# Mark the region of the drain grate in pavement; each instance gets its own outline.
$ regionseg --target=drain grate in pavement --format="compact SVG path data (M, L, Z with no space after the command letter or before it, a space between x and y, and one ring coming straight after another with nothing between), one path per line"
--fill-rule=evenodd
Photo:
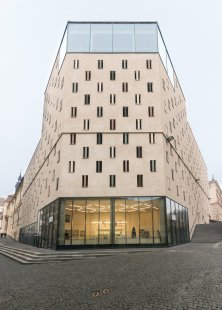
M13 296L0 296L0 305L6 303L10 300L11 300Z
M101 296L104 295L109 294L110 293L110 289L106 288L105 289L101 289L92 293L91 296L92 298L96 298Z

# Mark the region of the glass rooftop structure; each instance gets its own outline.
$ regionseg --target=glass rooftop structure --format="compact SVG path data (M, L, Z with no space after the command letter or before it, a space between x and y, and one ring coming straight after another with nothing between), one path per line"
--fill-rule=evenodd
M159 53L165 68L174 87L173 71L173 67L164 42L158 25L156 22L68 22L59 51L59 67L61 67L63 61L66 53Z

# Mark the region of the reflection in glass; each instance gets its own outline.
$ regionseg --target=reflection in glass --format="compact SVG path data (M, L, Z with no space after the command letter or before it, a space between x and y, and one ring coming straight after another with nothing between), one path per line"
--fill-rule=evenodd
M125 199L116 199L115 202L115 244L125 244L126 242L126 212Z
M91 24L91 37L90 52L112 52L112 24Z
M135 40L136 52L158 52L157 39L157 25L155 24L135 24Z
M71 240L72 222L72 200L66 200L65 203L65 214L64 220L65 218L64 231L64 235L65 245L71 244Z
M127 244L134 244L139 243L139 221L138 202L138 197L128 197L126 200L126 219L127 239Z
M84 244L85 242L85 227L86 207L86 200L74 200L73 207L72 229L72 244Z
M172 224L171 209L171 203L170 199L166 198L166 204L167 220L167 232L168 240L168 244L172 244L173 243L172 236Z
M68 35L67 52L89 52L90 36L90 24L80 24L70 23L68 26Z
M164 199L160 197L154 197L152 198L153 210L153 217L154 237L154 243L157 244L162 244L166 243L166 235L165 218L165 214Z
M113 52L133 52L135 51L134 32L134 24L113 24Z
M110 229L111 225L110 212L111 211L110 204L110 199L101 199L100 202L100 209L99 228L99 244L110 244Z
M86 209L86 244L98 244L98 239L99 219L99 200L93 199L91 200L87 200Z
M143 244L153 244L153 232L152 213L152 202L151 197L139 197L139 202L140 222L140 243Z

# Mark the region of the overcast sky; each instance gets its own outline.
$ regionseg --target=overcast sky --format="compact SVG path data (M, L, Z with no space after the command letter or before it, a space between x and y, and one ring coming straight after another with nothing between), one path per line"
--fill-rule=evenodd
M186 98L188 119L208 168L209 179L214 174L215 178L222 182L222 141L221 137L222 129L222 103L221 99L222 81L222 0L216 0L80 0L0 0L0 103L1 107L0 130L0 196L4 197L14 192L14 187L20 171L24 174L40 137L44 96L44 92L50 73L66 24L67 20L80 21L158 21L175 69Z

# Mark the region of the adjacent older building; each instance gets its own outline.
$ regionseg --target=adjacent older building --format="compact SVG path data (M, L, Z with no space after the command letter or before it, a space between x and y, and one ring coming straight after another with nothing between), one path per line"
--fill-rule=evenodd
M209 189L210 201L209 216L209 220L211 223L222 222L222 190L220 185L217 180L216 181L213 177L211 181L209 181Z
M41 137L24 177L22 205L16 219L20 228L20 242L30 242L30 236L38 236L39 246L56 249L64 247L134 245L171 245L188 242L197 223L209 223L208 210L209 205L207 170L199 149L187 120L185 98L158 25L154 22L111 22L107 23L95 22L68 22L45 92L45 96Z

